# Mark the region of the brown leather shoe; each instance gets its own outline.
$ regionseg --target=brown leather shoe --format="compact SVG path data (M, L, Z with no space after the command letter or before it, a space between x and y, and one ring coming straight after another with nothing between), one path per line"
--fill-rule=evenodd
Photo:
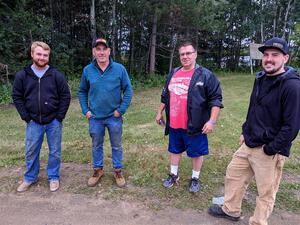
M115 173L114 175L116 182L117 186L120 187L124 187L126 184L125 179L122 174L120 169L116 170L115 169Z
M103 176L104 172L102 168L98 168L100 169L94 169L94 173L93 173L92 177L89 178L87 184L89 187L93 187L97 185L97 183L101 180L99 179Z
M29 188L33 183L34 182L28 182L24 181L18 186L17 191L18 192L24 192L28 190Z
M60 185L59 180L52 180L54 181L50 181L49 185L51 193L52 192L54 192L58 190Z

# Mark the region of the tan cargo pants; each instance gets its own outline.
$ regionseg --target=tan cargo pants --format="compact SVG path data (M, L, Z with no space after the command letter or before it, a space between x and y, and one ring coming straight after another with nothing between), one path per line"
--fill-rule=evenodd
M278 154L271 156L266 155L263 151L262 146L254 148L250 148L244 144L235 152L232 160L227 168L225 180L225 197L224 204L222 208L225 213L232 216L241 216L241 207L243 198L247 188L254 175L257 187L258 195L256 199L256 207L253 215L249 221L249 225L268 225L267 221L273 209L282 174L283 165L286 157Z

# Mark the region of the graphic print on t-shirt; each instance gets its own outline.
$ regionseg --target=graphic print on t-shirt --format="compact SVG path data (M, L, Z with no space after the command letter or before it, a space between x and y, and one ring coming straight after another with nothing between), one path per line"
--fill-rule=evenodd
M168 87L170 94L170 126L175 129L181 128L183 129L187 129L187 98L190 81L192 76L194 72L194 70L186 71L178 70L174 75L171 80Z

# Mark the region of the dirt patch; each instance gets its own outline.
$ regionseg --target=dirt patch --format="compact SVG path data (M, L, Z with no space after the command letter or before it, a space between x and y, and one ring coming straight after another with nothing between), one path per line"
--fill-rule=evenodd
M27 192L19 194L15 190L20 180L21 182L24 167L0 168L0 224L11 225L27 224L44 225L86 225L103 224L124 225L149 224L153 225L160 224L166 225L170 224L225 225L231 225L232 222L211 217L206 212L194 210L182 210L168 206L160 210L154 210L150 209L142 202L138 202L125 197L117 200L113 198L107 199L107 193L103 193L101 185L108 186L115 190L113 178L113 171L107 171L100 186L93 188L86 188L86 180L90 174L91 165L85 164L62 163L61 186L58 192L52 193L49 190L45 170L41 170L39 182L35 185ZM300 219L300 215L282 211L275 211L270 218L270 224L275 225L294 225L299 224ZM246 214L240 221L234 224L241 225L248 224L249 214ZM129 179L128 189L138 191L139 189L132 185ZM109 192L109 188L105 188L106 192ZM40 168L46 168L43 164Z
M287 182L290 183L300 183L300 174L294 174L288 173L284 173L282 179L282 180Z

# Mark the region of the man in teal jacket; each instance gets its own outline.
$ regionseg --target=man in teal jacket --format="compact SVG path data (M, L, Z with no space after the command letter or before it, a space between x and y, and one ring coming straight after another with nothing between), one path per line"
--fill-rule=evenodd
M84 68L79 88L78 95L82 111L82 112L89 121L89 130L92 141L93 174L88 180L88 186L95 186L99 181L103 174L103 145L105 132L105 128L108 128L112 152L112 162L115 172L114 176L117 184L120 187L125 186L125 179L122 175L121 170L123 168L122 161L122 116L126 111L130 104L133 95L130 79L124 66L113 61L110 57L110 49L105 39L101 38L98 38L93 41L93 49L92 49L94 60Z

